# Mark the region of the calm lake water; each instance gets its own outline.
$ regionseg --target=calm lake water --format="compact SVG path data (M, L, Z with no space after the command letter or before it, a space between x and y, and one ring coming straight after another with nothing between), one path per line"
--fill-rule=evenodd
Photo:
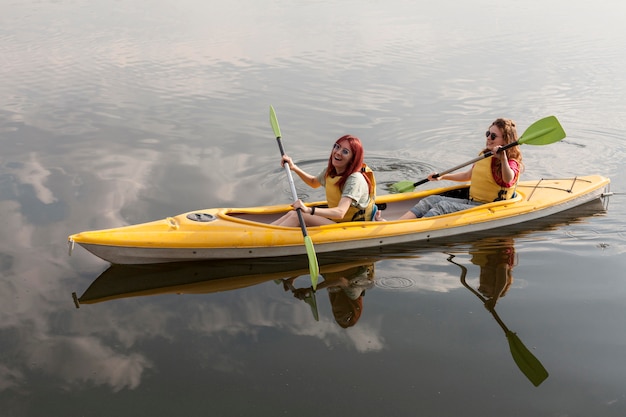
M626 416L626 229L624 225L626 137L626 41L621 2L451 0L327 1L186 0L150 2L97 0L9 0L0 5L0 215L0 408L3 416L471 416ZM269 121L269 104L276 108L287 152L307 171L320 170L335 138L350 132L364 141L367 162L376 170L380 194L390 182L419 178L474 158L484 141L483 132L497 116L516 119L520 133L534 121L555 114L569 136L550 146L523 146L526 179L598 174L611 177L613 196L607 208L594 207L541 222L446 244L376 257L327 259L321 269L328 281L344 276L375 279L364 297L360 316L346 329L335 318L336 294L323 289L316 293L316 309L290 291L308 286L306 261L199 264L152 268L113 267L78 247L68 257L67 236L79 231L148 221L201 208L289 203L290 195ZM507 336L511 331L550 374L537 388L515 362ZM493 315L485 308L479 291L503 291ZM299 194L306 199L320 199L322 195L298 182ZM512 276L502 275L502 264L513 264Z

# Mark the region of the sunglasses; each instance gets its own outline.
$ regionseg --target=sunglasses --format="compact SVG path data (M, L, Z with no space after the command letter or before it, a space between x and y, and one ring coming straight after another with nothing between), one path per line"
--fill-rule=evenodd
M339 144L335 143L333 146L333 151L341 150L342 155L347 156L349 156L351 152L350 150L346 148L342 148Z
M498 137L497 134L489 131L486 131L485 135L487 136L485 137L492 139L490 140L494 140Z

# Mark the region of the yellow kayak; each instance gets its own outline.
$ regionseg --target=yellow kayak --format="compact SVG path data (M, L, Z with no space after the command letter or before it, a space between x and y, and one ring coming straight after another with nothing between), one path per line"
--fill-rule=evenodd
M421 199L432 194L458 195L468 190L468 184L407 193L380 195L375 202L383 211L384 222L371 221L349 222L306 228L318 254L342 251L371 249L416 242L440 241L455 236L509 226L543 218L574 208L595 200L604 200L609 194L610 179L602 176L593 175L560 179L544 179L521 181L518 185L515 198L481 205L470 209L435 217L407 220L396 220ZM69 236L70 253L75 242L100 258L115 264L141 264L223 259L243 259L306 255L302 232L299 227L274 226L269 224L291 209L290 204L244 208L217 208L194 211L146 223L109 229L83 232ZM326 202L314 202L311 206L322 205Z

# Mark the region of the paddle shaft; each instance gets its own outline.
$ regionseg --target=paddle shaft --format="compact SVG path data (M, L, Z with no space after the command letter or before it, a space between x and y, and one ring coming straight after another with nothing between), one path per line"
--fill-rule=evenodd
M285 163L284 167L287 174L288 180L292 194L292 197L294 201L298 200L298 197L293 178L289 164ZM300 225L302 230L303 236L309 236L306 228L306 224L303 217L302 213L301 208L297 208L297 213L299 220ZM281 156L285 157L285 153L281 138L280 136L276 137Z
M566 136L565 132L555 116L548 116L537 121L527 128L526 130L518 140L504 146L500 150L505 150L512 147L526 143L532 145L547 145L561 140ZM429 181L427 178L411 184L409 181L403 181L392 185L391 189L395 187L400 192L405 192ZM493 155L493 152L490 151L472 160L440 173L435 174L434 177L436 178L476 162L482 159Z
M432 178L437 178L449 173L453 172L459 169L494 155L493 151L489 151L471 160L464 163L443 171L439 173L434 174ZM515 146L519 145L519 141L515 141L499 148L498 153L505 150ZM412 184L414 188L425 183L430 179L426 178Z
M319 267L315 251L312 240L308 235L304 218L301 210L299 207L296 211L303 236L308 259L313 291L317 286L319 271ZM285 153L281 138L282 137L275 112L273 107L270 105L270 120L278 145L282 157L284 157ZM298 200L298 197L289 164L285 165L283 162L286 171L292 194L293 200Z

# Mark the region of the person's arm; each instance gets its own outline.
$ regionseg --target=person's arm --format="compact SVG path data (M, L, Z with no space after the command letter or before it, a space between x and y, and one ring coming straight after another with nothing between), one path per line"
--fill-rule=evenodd
M468 170L463 172L445 174L437 177L432 177L436 174L432 174L427 178L431 181L447 180L461 182L470 181L473 167Z
M505 183L510 184L515 181L516 175L516 171L510 166L508 158L505 151L499 152L498 151L500 147L495 149L496 155L499 155L501 163L501 175L502 179Z
M292 206L296 209L300 208L304 213L312 214L312 215L324 217L328 219L334 220L338 220L343 218L350 207L353 201L350 197L342 197L337 207L328 208L326 207L313 207L305 206L301 200L296 201Z
M317 188L321 186L321 184L318 180L317 177L310 174L299 168L288 155L284 155L280 165L288 164L290 169L294 172L308 185L313 188Z

